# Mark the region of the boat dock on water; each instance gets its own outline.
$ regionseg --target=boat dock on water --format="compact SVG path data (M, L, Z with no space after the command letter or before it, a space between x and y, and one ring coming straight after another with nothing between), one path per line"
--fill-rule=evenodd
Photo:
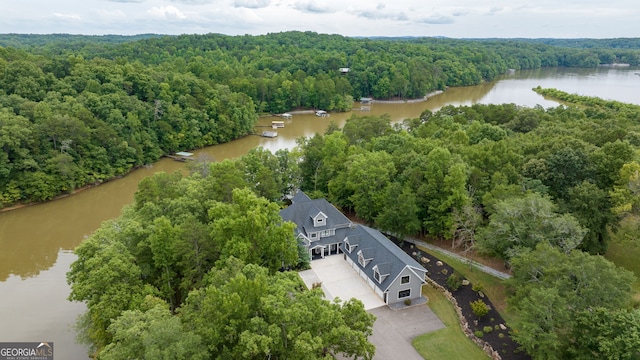
M163 156L170 158L176 161L185 162L192 160L193 160L192 156L195 154L188 152L176 152L175 154L171 155L168 154Z

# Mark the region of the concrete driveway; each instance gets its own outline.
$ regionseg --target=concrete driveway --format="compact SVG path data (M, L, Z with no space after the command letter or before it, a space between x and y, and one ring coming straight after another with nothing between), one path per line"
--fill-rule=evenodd
M322 282L322 288L325 294L325 298L331 301L337 296L344 301L351 299L352 297L362 301L366 310L376 308L385 305L381 298L376 295L373 289L369 286L343 258L343 255L332 255L322 259L311 261L311 270L298 272L309 289L313 283Z
M412 345L413 339L419 335L437 330L445 327L438 317L435 315L427 305L420 305L398 310L392 310L386 306L373 309L368 311L377 317L373 329L373 333L368 340L376 346L376 352L373 360L388 360L392 359L413 360L424 360Z
M312 288L313 283L322 282L322 288L328 301L338 297L344 301L354 297L362 301L366 310L377 317L373 327L373 333L369 339L376 347L375 360L388 360L392 359L413 360L419 360L423 359L412 346L412 340L418 335L444 328L444 324L440 320L427 305L419 305L398 310L392 310L383 302L357 273L354 269L350 267L341 255L333 255L320 260L312 260L310 270L298 272L308 288ZM338 359L342 359L339 355Z

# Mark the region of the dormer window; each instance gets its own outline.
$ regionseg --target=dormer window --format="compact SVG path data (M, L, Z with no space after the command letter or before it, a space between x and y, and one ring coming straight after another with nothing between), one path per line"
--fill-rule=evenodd
M345 248L350 254L358 245L358 241L357 237L355 238L346 237L344 240L345 244Z
M314 227L322 227L327 225L327 217L324 213L320 212L314 217L313 216Z
M364 269L373 258L368 250L366 255L363 251L364 250L361 250L357 252L358 258L358 262Z
M381 266L375 265L373 268L373 274L375 279L378 283L382 283L387 277L389 275L388 272L386 264L379 265Z
M347 252L352 253L352 251L359 245L357 244L351 244L348 237L344 240L345 244L345 248Z

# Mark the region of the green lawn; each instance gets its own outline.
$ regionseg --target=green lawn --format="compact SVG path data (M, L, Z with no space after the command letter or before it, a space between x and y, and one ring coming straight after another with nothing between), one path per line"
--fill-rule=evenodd
M473 284L483 283L483 291L491 301L494 307L500 314L508 325L514 316L507 311L505 285L503 280L488 274L466 264L458 260L443 254L439 252L435 252L431 250L418 246L419 249L439 258L444 262L451 266L459 273L469 280Z
M428 305L446 326L445 328L416 337L413 341L413 346L424 359L429 360L485 360L490 358L482 351L480 347L464 335L460 326L459 320L453 306L439 290L435 289L425 284L423 293L427 296L429 300Z

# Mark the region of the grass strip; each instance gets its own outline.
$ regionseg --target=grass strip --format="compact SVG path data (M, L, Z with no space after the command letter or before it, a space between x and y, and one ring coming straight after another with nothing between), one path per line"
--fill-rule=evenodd
M446 326L445 328L418 336L413 341L413 346L424 359L429 360L440 360L444 359L453 360L484 360L489 359L487 354L464 334L460 326L459 320L453 306L443 294L438 290L428 285L423 287L423 292L429 300L428 305Z

